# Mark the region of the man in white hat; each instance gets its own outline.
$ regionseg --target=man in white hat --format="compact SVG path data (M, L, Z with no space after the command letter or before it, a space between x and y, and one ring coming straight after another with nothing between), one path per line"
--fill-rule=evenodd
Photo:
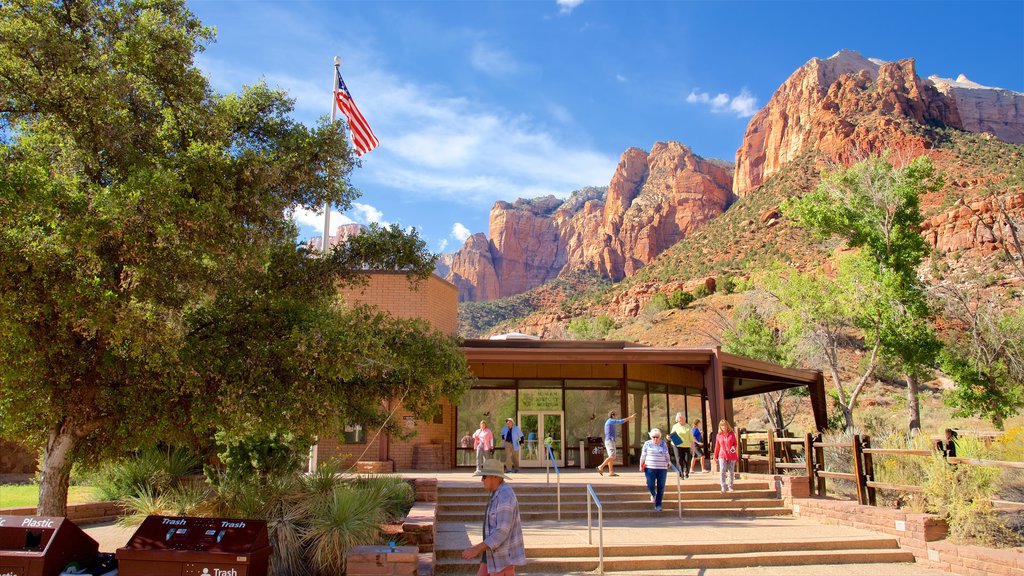
M462 551L462 556L466 561L483 554L477 576L515 576L515 566L526 564L525 546L522 531L518 501L513 490L505 481L509 479L504 473L503 464L495 458L484 462L482 468L473 475L481 477L484 486L490 494L483 522L483 542Z

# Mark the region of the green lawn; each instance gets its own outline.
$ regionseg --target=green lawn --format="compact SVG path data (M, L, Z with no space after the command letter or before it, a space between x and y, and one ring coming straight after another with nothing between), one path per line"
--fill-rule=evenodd
M38 502L38 486L34 484L2 484L0 488L0 508L11 508L35 506ZM68 499L69 504L89 502L96 500L93 496L93 488L89 486L71 486Z

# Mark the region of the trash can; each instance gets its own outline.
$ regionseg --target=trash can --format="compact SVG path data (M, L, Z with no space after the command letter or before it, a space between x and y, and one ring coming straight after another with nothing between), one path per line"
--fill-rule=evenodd
M270 549L266 522L260 520L211 518L148 516L125 546L116 551L120 576L268 576Z
M589 436L586 438L585 449L586 454L585 459L585 466L588 468L594 468L598 466L605 460L606 456L604 446L604 439L601 437L593 437Z
M0 516L0 576L58 576L65 566L73 562L83 565L92 563L98 552L98 543L72 522L63 517L23 516Z

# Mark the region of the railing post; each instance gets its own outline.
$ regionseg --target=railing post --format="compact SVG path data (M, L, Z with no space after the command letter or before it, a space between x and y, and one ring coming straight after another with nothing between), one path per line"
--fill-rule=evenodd
M854 474L856 486L856 496L858 504L865 505L867 501L865 491L866 484L863 473L861 440L859 434L854 434L852 442L853 474Z
M815 446L814 450L815 462L815 471L824 471L824 449L820 446ZM817 482L817 496L826 497L826 487L825 478L816 474ZM820 433L815 436L814 443L821 443L823 438Z
M737 465L737 472L746 472L746 460L744 455L748 453L746 430L740 427L737 431L737 442L739 451Z
M809 493L811 496L815 496L815 478L814 467L813 444L813 436L808 432L805 437L804 448L804 453L807 479L808 477Z
M866 491L867 497L867 505L876 506L876 492L875 488L867 484L868 480L873 483L875 479L873 467L873 457L871 453L864 451L863 456ZM871 447L870 437L865 436L863 440L863 448L870 449Z
M773 475L777 473L775 458L775 442L774 429L769 427L766 432L767 438L768 474Z

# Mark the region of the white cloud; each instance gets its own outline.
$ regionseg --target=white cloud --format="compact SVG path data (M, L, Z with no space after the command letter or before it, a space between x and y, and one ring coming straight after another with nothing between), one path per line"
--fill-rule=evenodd
M472 234L472 233L466 226L459 222L453 224L451 233L452 237L461 242L465 242Z
M292 212L292 220L299 224L312 227L322 232L324 224L324 213L322 208L317 211L303 209L300 207ZM354 220L339 212L332 209L331 213L330 224L331 228L341 225L354 223Z
M521 71L522 67L518 61L510 54L504 51L486 46L482 44L476 44L471 50L469 55L471 65L476 69L489 75L498 77L514 75Z
M474 100L453 92L443 85L414 83L383 69L348 69L345 78L359 106L382 144L363 158L357 184L365 191L389 187L410 202L449 202L486 211L497 200L552 194L562 197L583 186L608 184L619 159L553 133L552 126L572 124L572 113L555 105L546 110L551 115L542 119L516 113L493 103ZM330 112L330 86L313 83L286 72L269 71L266 76L297 100L295 118L310 124L317 118ZM221 62L207 58L200 64L221 91L237 90L241 83L258 77L259 71L227 66ZM387 224L378 210L367 205L355 205L348 213L348 222ZM323 218L297 213L296 220L322 228ZM343 219L332 215L332 227Z
M584 0L556 0L556 4L559 6L561 14L570 14L573 10L584 2Z
M442 252L447 248L448 244L448 239L446 238L444 239L443 239L439 242L437 252L441 253Z
M626 77L624 75L620 74L616 74L616 80L621 83L627 83L628 81Z
M712 97L709 93L692 90L686 98L687 103L708 105L713 113L732 113L741 118L752 116L759 110L757 100L745 87L738 96L732 97L727 93L719 93Z
M383 220L383 213L376 208L368 204L353 202L352 209L357 216L356 221L363 223L376 223L387 227L390 223Z

